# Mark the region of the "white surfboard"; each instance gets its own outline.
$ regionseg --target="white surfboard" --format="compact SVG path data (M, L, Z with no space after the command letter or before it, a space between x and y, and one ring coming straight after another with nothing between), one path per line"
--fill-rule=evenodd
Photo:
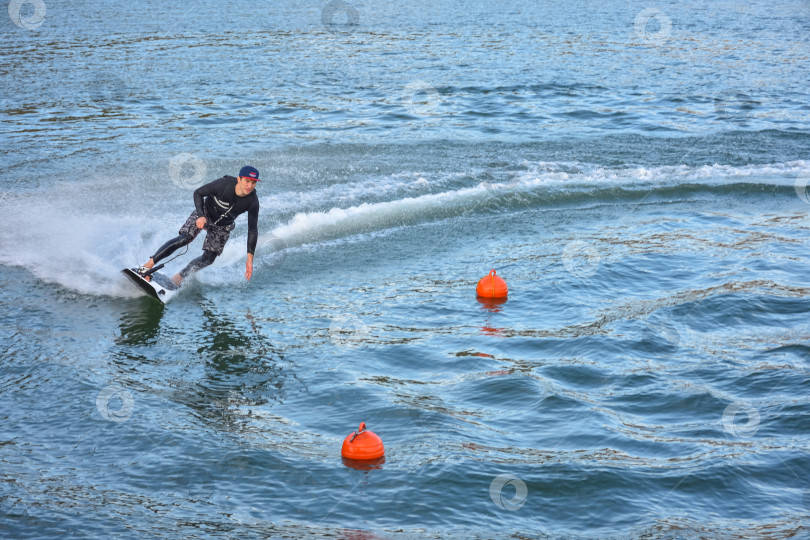
M140 291L149 296L160 301L165 304L181 289L167 276L158 272L151 274L151 280L147 281L137 273L136 269L125 269L121 271Z

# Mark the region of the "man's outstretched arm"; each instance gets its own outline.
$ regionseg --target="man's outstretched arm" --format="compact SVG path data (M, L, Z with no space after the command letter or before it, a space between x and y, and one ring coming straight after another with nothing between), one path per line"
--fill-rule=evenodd
M252 277L254 254L258 239L258 226L259 204L257 199L254 204L252 204L248 212L248 224L247 247L247 255L245 277L248 281Z

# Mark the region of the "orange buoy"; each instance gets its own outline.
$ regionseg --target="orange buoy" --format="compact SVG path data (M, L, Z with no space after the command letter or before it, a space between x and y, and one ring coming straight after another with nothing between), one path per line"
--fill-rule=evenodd
M347 436L344 441L342 446L341 455L345 458L352 460L362 461L379 459L384 456L384 447L381 438L373 432L367 430L365 422L362 422L356 432Z
M508 293L508 288L506 282L501 277L496 276L496 272L493 268L488 275L479 280L476 290L478 296L486 298L505 298Z

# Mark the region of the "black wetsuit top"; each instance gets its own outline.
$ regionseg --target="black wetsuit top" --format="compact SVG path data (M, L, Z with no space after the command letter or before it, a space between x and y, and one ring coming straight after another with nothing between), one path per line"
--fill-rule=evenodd
M255 190L243 198L236 195L235 188L238 180L232 176L224 176L195 190L193 195L196 211L202 216L206 216L208 224L224 227L233 224L236 217L244 212L248 212L248 225L247 248L248 253L253 254L257 245L258 233L259 200Z

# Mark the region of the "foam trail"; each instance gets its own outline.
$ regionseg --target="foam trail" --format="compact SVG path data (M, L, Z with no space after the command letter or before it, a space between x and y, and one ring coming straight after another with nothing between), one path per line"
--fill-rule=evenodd
M457 215L490 197L497 188L487 184L481 184L475 187L442 193L378 203L367 203L347 208L333 208L326 212L298 213L287 223L274 228L271 232L260 236L257 246L257 253L265 254L275 252L281 245L288 248L310 243L314 243L397 227L411 225L432 219ZM226 264L231 264L244 256L244 248L233 246L229 244L220 259Z
M573 193L587 192L600 187L629 187L643 185L645 189L691 183L722 185L767 178L768 183L791 184L797 175L810 173L809 163L801 160L782 164L753 165L738 167L717 164L695 167L682 165L653 167L609 168L587 164L542 162L538 163L524 163L525 170L516 172L508 181L499 183L482 183L474 187L377 203L366 203L346 208L333 208L324 212L298 212L290 221L261 236L257 246L257 256L276 252L280 246L293 247L454 216L509 196L519 194L542 194L552 190ZM221 259L224 264L231 264L244 258L244 248L229 244Z
M36 196L26 200L6 201L0 207L0 211L15 226L0 228L0 256L3 264L22 267L44 282L57 283L71 290L90 295L136 296L135 291L125 281L119 272L122 268L142 263L167 234L167 223L177 221L173 216L162 219L147 219L99 210L92 212L83 208L81 213L66 213L64 209L73 207L64 200L71 198L62 193L48 200Z
M256 258L266 260L282 247L289 248L429 222L470 213L494 212L570 201L604 187L640 188L646 190L656 187L688 185L729 185L746 182L807 188L810 170L806 160L786 163L734 167L726 165L605 168L597 165L576 163L522 162L518 170L503 173L497 180L458 189L380 202L365 202L344 208L336 207L322 211L301 211L259 238ZM92 199L97 206L86 207L88 185L70 184L39 193L0 192L0 213L11 226L0 227L0 260L3 264L23 267L44 282L55 283L82 293L133 297L134 292L120 275L120 269L142 263L160 245L173 236L188 214L188 202L180 199L168 209L154 210L150 214L163 214L160 219L127 215L127 201L149 197L148 193L134 193L126 186L113 186L108 200ZM214 267L228 267L226 271L208 271L205 275L222 276L226 282L241 278L241 272L233 272L233 266L243 263L245 255L244 219ZM324 190L316 186L305 194L309 208L325 208L340 189ZM364 196L358 190L367 189L369 199L379 197L372 182L362 189L357 183L349 186L354 199ZM183 267L200 248L199 238L190 248L189 253L171 264ZM427 188L441 183L422 182L420 178L417 188ZM272 211L265 207L261 220L266 220ZM457 171L446 171L436 175L458 175ZM66 208L79 210L68 214Z

